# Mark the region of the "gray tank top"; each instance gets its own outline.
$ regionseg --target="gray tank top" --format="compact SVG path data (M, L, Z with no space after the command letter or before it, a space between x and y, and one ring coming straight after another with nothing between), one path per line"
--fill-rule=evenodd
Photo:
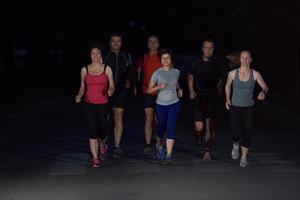
M250 68L250 75L248 80L246 81L241 81L239 77L239 69L236 69L235 72L235 77L233 81L233 87L232 100L232 104L233 106L246 107L252 106L256 103L255 102L253 98L253 94L255 83L253 72L252 68L251 70Z

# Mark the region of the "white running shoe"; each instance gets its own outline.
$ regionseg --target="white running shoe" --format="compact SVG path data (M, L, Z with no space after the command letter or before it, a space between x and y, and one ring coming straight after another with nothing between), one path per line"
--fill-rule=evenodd
M240 160L240 166L243 167L243 168L248 166L249 164L246 157L242 157Z
M236 160L239 159L239 155L240 157L239 152L239 144L235 143L233 143L233 146L231 154L232 159Z

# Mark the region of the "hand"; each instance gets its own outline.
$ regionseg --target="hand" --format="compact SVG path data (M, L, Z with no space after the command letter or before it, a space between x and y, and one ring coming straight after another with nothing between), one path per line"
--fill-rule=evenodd
M135 87L134 86L132 94L134 98L135 97L137 96L137 88Z
M129 89L130 87L130 81L129 80L125 80L125 88Z
M258 95L257 99L260 100L264 100L265 98L265 92L261 91Z
M81 101L81 96L79 95L78 94L75 98L75 102L78 103Z
M108 88L107 93L109 97L113 95L113 89L109 89Z
M159 89L163 89L168 85L165 83L158 83L158 87Z
M190 96L189 96L191 100L195 99L197 95L196 94L195 92L190 92Z
M226 101L225 105L227 110L230 110L231 102L229 99L228 101Z
M184 90L180 89L178 91L178 96L181 98L183 95L183 91Z

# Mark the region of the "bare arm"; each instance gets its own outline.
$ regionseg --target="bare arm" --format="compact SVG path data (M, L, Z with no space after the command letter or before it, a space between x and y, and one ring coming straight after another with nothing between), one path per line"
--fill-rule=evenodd
M180 86L178 82L177 85L178 86L176 86L178 90L178 93L177 93L179 97L182 97L183 95L183 91Z
M112 71L110 67L108 65L106 69L106 74L108 78L109 83L108 92L108 96L112 96L114 92L115 88L113 77Z
M161 89L162 89L166 87L166 84L164 83L160 83L158 84L154 83L156 82L150 81L147 92L149 94L151 94L155 92L160 90Z
M133 91L133 95L136 96L138 92L137 85L139 86L141 79L142 68L141 67L139 63L139 61L137 66L136 73L137 73L136 77L137 75L136 79L136 83L134 84Z
M75 98L75 102L78 103L81 101L81 97L84 95L85 89L85 77L87 72L85 67L84 66L81 70L81 79L80 88L78 93L76 97Z
M189 73L187 76L187 81L190 95L190 99L192 100L196 97L196 93L195 93L193 85L194 85L194 76Z
M142 70L140 66L138 66L137 69L137 81L139 82L141 79L141 72Z
M234 74L234 70L230 72L229 72L226 83L225 88L226 101L225 105L227 110L230 110L231 102L230 98L231 96L231 87L234 77L233 78Z
M256 71L254 71L254 77L255 79L258 83L262 89L262 90L258 95L258 99L260 100L264 100L265 98L266 93L269 91L268 87L262 77L260 73Z

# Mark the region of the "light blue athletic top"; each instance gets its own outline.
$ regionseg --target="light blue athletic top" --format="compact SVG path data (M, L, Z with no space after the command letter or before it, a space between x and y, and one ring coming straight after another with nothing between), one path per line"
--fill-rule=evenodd
M151 82L153 82L157 84L160 83L166 83L166 87L164 89L160 89L158 95L156 102L157 104L162 105L170 105L175 103L179 101L179 98L178 98L176 89L180 73L180 71L176 69L172 68L171 69L167 71L162 69L163 68L158 68L153 74L151 78Z

